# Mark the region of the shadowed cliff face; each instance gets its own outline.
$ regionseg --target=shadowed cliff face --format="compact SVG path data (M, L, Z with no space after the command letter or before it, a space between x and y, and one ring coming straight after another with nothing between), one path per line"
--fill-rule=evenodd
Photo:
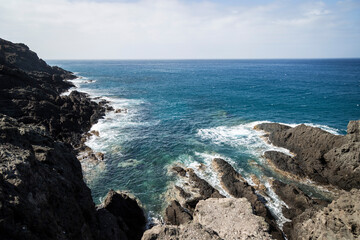
M50 67L24 44L16 44L0 39L0 201L0 239L139 239L142 234L145 222L142 210L136 203L123 207L123 202L131 201L124 195L114 198L108 199L106 205L122 206L130 215L133 210L139 217L135 227L127 224L127 216L113 210L107 210L106 206L97 210L92 200L90 189L85 185L80 164L76 157L75 148L81 147L80 137L106 112L103 106L91 101L86 94L74 91L68 96L60 96L61 93L70 88L72 84L63 80L76 78L72 73L57 67Z

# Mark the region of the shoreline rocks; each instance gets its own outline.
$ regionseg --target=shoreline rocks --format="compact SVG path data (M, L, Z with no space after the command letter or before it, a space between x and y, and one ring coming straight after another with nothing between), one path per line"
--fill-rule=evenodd
M338 135L334 135L318 128L307 126L302 124L293 128L278 124L277 125L271 124L269 127L267 123L256 125L255 129L267 131L271 131L268 135L270 142L277 146L287 148L296 155L293 158L282 153L271 151L264 154L266 158L271 160L273 164L281 170L287 171L300 177L307 177L316 182L322 184L331 184L341 189L350 190L353 188L360 188L360 160L359 121L350 121L348 127L348 134L344 136Z
M141 240L172 239L179 239L190 240L197 239L201 240L220 239L265 239L269 240L272 239L269 233L269 226L266 222L263 217L254 215L250 202L244 198L209 198L205 200L200 200L196 206L194 213L194 219L190 222L185 223L178 226L172 225L158 225L146 231Z
M74 86L67 79L77 78L73 74L58 67L50 67L24 44L15 44L0 38L0 194L0 233L1 239L84 239L117 239L121 240L140 239L144 230L145 220L143 211L134 200L130 200L127 196L110 191L105 207L97 210L91 196L91 192L84 182L80 163L77 158L77 153L84 149L83 134L89 131L92 125L105 114L107 103L103 102L97 103L90 100L87 94L73 91L67 97L60 94ZM104 156L100 153L93 153L94 157L101 160Z

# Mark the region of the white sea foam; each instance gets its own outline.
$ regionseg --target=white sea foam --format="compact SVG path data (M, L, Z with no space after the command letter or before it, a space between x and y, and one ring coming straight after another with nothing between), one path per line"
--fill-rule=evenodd
M221 194L227 197L232 197L229 193L222 188L217 172L213 169L212 164L212 160L215 158L221 158L225 160L231 164L235 164L233 160L225 156L223 156L217 153L203 153L195 152L195 157L188 155L183 155L179 157L178 161L184 164L188 168L192 168L196 174L198 176L206 181L213 187L218 190ZM244 171L241 169L236 169L240 172ZM198 158L201 161L198 161L194 158ZM178 182L180 185L184 182Z
M264 196L267 201L266 205L270 210L276 217L277 221L277 223L282 230L284 224L291 221L284 216L282 212L282 208L284 207L288 208L287 204L279 198L272 188L270 183L267 180L264 185L267 189L267 192L268 196Z
M205 129L199 129L197 134L203 139L209 140L218 145L229 145L235 148L241 148L247 153L258 157L262 155L265 151L274 150L282 152L286 154L291 155L290 151L284 148L278 147L268 143L261 138L264 134L263 132L254 130L254 126L261 123L265 122L253 122L245 124L241 124L236 126L221 126L213 128Z
M204 140L209 140L218 145L229 145L235 148L243 148L246 152L255 156L260 156L266 151L273 150L282 152L289 155L292 155L288 149L283 148L275 146L269 143L262 138L265 132L256 130L255 131L254 126L263 123L271 123L268 121L256 121L254 122L247 123L234 126L221 126L213 128L205 129L199 129L197 134ZM333 134L339 134L339 130L330 127L325 125L311 124L304 123L306 125L320 128ZM293 127L300 125L301 124L292 124L280 123L286 125Z
M261 123L271 123L268 121L257 121L233 126L222 126L206 129L199 129L197 135L204 140L208 140L218 145L227 145L238 149L252 155L261 161L261 157L265 151L274 150L282 152L289 155L292 155L288 149L276 147L263 139L265 132L256 130L253 127ZM267 189L268 196L264 196L267 201L267 205L271 211L277 218L277 222L282 229L283 224L289 221L282 213L282 208L283 206L287 207L285 203L278 197L271 187L269 182L265 180L264 184ZM339 134L339 130L324 125L310 124L304 124L306 125L320 128L333 134ZM250 185L255 185L251 178L240 169L235 169L240 172ZM217 155L206 155L202 154L204 158L213 159ZM301 124L288 124L280 123L291 127L295 127ZM216 186L219 182L211 178L212 184ZM232 163L230 159L226 159L230 164ZM232 164L235 168L236 168L236 164Z

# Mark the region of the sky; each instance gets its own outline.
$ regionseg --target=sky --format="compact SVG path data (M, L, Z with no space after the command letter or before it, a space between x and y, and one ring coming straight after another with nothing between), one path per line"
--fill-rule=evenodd
M349 58L360 57L360 0L335 0L323 1L291 0L141 0L123 0L0 0L0 38L15 42L25 43L43 59L246 59L269 58Z

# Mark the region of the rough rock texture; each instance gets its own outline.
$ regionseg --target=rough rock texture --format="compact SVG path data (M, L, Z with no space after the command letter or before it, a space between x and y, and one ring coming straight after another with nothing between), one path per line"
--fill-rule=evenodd
M270 231L274 239L283 239L282 234L269 210L266 207L264 203L265 199L262 198L255 193L255 189L247 183L247 181L237 172L234 169L231 165L224 160L216 157L213 161L214 170L215 169L220 173L220 180L223 188L233 196L237 198L246 198L250 202L254 212L254 214L265 218L266 222L270 225Z
M218 233L219 236L224 239L271 239L271 235L269 233L269 227L264 218L253 214L252 206L248 200L244 198L231 199L229 198L223 198L221 199L212 199L202 200L197 204L194 216L194 221L213 230Z
M298 163L294 160L294 158L284 153L276 151L266 151L264 154L264 158L268 159L274 164L276 168L281 170L287 172L291 173L299 177L304 179L305 175L301 168L300 168Z
M191 213L186 209L181 206L180 203L175 200L174 199L166 209L165 214L165 223L171 225L177 225L184 224L190 222L193 218Z
M284 131L290 129L291 127L289 126L277 123L263 123L256 125L254 128L258 130L262 130L268 133L278 132L280 131Z
M360 238L360 190L356 189L349 192L344 191L341 196L326 207L319 211L314 212L311 208L293 220L294 224L290 239L347 239L351 240Z
M121 228L125 233L129 239L140 239L145 229L146 220L144 214L143 210L139 206L136 200L131 198L127 195L123 193L114 191L115 190L110 190L106 196L102 207L114 216L116 217L118 223Z
M224 240L217 235L217 233L210 229L205 228L199 224L193 223L179 226L167 225L158 225L145 232L141 240Z
M295 157L284 160L283 156L277 156L272 153L266 155L266 157L273 161L276 166L283 170L292 172L294 174L302 173L313 180L323 184L331 184L342 189L348 190L360 187L360 154L359 131L359 121L351 121L348 126L348 133L346 136L334 135L318 128L302 125L292 128L278 128L269 134L269 139L274 145L286 148L295 153ZM256 125L256 129L268 131L272 128L266 124Z
M197 204L200 200L204 200L210 198L224 198L224 196L220 194L218 190L214 188L207 182L203 179L197 176L193 169L189 168L185 169L179 166L174 166L171 170L184 180L187 184L182 187L176 186L174 188L175 193L176 191L176 196L174 197L180 204L184 208L191 214L194 210ZM167 219L174 218L170 214ZM166 212L166 216L167 215L172 212Z
M269 226L262 217L257 216L253 214L251 204L244 198L240 198L236 199L232 198L209 198L209 199L199 201L194 212L194 219L191 223L183 224L179 226L163 225L165 226L156 226L144 233L143 240L170 239L186 239L190 240L197 239L201 240L214 239L222 239L226 240L239 239L272 239L269 233Z
M312 198L307 195L299 188L293 184L286 184L275 179L272 184L273 189L274 189L276 194L287 204L289 208L283 208L283 213L286 218L291 219L299 215L307 209L309 208L313 208L317 207L321 208L328 205L329 201L324 200L320 199L316 199Z
M134 208L124 196L124 206L120 204L123 210L128 204L132 206L130 211L120 214L115 210L100 209L96 211L89 188L85 185L80 164L76 157L75 147L81 147L81 137L105 112L105 103L99 104L92 102L85 93L73 92L68 96L59 95L73 85L63 80L76 78L71 73L57 67L50 67L24 44L16 44L0 39L0 233L1 239L89 239L141 239L131 224L134 216L139 217L139 211ZM119 216L125 216L123 219L127 228L119 224ZM129 233L129 228L135 232ZM145 220L142 214L141 221Z
M0 235L7 239L15 239L19 238L26 239L90 239L97 235L95 228L96 223L95 208L89 190L82 179L81 167L72 150L68 145L55 141L43 128L24 124L4 115L0 115L0 154L1 158L0 173L0 196L1 200L0 211Z

